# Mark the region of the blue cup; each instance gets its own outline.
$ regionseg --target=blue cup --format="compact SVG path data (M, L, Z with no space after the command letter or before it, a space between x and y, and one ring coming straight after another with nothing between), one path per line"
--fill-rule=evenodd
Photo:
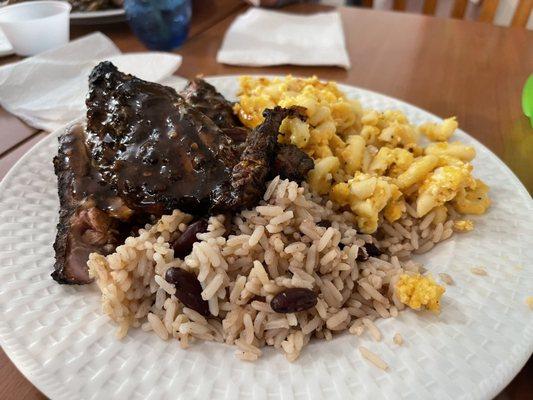
M192 12L191 0L125 0L124 6L130 26L134 33L149 49L154 50L169 51L183 44L187 37L189 29Z

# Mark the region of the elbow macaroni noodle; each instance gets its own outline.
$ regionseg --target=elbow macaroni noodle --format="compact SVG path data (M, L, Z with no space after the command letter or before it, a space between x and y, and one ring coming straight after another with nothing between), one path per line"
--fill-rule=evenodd
M312 190L322 195L329 194L330 198L342 206L349 207L356 215L359 230L366 233L375 233L381 217L392 223L406 214L406 203L413 204L419 218L435 210L436 220L446 220L447 206L462 214L483 214L490 205L487 186L481 181L473 178L471 161L475 156L475 149L458 142L448 142L458 126L455 116L440 123L427 122L417 127L412 125L401 111L389 110L381 112L375 110L363 110L358 101L346 97L333 82L321 82L315 77L304 79L288 76L283 79L241 77L239 101L235 106L235 111L245 126L252 128L263 122L262 113L265 108L299 106L305 108L306 122L296 118L287 118L280 127L279 142L295 144L315 160L315 167L308 175L308 182ZM425 147L418 143L421 134L434 142Z

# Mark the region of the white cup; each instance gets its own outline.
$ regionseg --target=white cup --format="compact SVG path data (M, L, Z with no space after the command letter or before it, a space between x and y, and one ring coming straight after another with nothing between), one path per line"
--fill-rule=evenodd
M69 3L62 1L31 1L7 6L0 8L0 27L4 32L17 54L23 56L31 56L42 52L68 43L69 39L69 17L71 6Z

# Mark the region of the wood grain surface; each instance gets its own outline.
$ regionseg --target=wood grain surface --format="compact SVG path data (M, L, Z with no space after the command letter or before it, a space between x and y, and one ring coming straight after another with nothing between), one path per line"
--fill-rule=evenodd
M349 8L340 8L352 67L349 71L333 67L292 67L250 68L221 65L216 62L216 55L226 30L237 14L245 9L238 0L209 1L197 0L189 41L177 51L185 58L178 74L190 78L198 74L212 75L225 74L276 74L313 75L377 91L406 101L443 117L456 115L462 128L486 145L505 161L519 177L531 193L533 192L533 130L521 112L520 103L521 90L528 75L533 72L533 32L518 28L501 28L487 24L406 14ZM0 180L20 156L44 136L0 109ZM17 369L0 350L0 399L46 399ZM103 31L124 51L144 51L144 47L131 33L125 23L94 27L73 27L71 36L76 37L97 29ZM519 400L529 398L533 392L533 367L531 360L504 392L498 398L502 400ZM323 6L297 5L286 8L289 12L306 13L325 10Z
M30 127L20 120L0 107L0 157L8 152L12 148L22 141L23 141L37 132L35 128Z

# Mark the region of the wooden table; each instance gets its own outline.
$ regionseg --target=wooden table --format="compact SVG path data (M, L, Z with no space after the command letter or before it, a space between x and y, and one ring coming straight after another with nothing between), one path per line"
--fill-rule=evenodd
M188 42L178 52L185 58L179 74L189 78L199 74L273 74L316 75L324 79L332 79L377 91L402 99L443 117L457 115L462 128L485 144L507 163L533 194L533 131L520 109L520 93L528 74L533 73L533 32L515 28L501 28L486 24L370 10L340 8L344 25L352 67L348 72L340 68L308 67L241 68L216 64L215 56L227 27L244 8L239 2L226 0L213 2L198 9ZM0 109L0 160L0 179L14 162L45 134L28 127L4 111ZM41 399L46 398L20 374L2 351L0 357L0 399ZM533 391L533 364L531 360L522 371L499 397L502 400L526 399ZM111 37L124 52L144 50L142 44L132 36L126 26L120 25L97 27ZM321 6L297 5L286 8L290 11L302 13L324 10ZM84 35L92 28L75 27L72 36Z

